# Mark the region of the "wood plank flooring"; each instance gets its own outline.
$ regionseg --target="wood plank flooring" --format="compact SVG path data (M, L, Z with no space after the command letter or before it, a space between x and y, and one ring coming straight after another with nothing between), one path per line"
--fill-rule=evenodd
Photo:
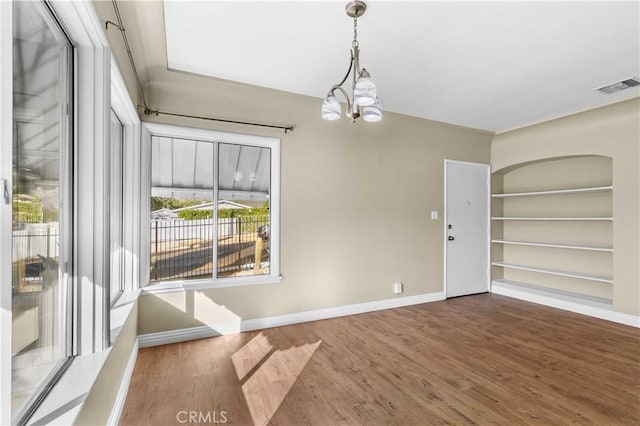
M518 425L523 424L562 425L567 424L640 425L640 333L638 329L496 295L484 294L415 306L144 349L140 350L121 421L125 425L204 424L265 425L372 425L481 424Z

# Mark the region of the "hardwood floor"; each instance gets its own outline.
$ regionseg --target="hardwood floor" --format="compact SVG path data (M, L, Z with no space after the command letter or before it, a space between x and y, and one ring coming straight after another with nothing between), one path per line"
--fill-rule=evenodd
M640 425L640 330L634 328L495 295L484 294L415 306L144 349L140 351L120 424L140 425L225 423L241 425L264 424L284 425L399 424L415 425L432 424L553 424Z

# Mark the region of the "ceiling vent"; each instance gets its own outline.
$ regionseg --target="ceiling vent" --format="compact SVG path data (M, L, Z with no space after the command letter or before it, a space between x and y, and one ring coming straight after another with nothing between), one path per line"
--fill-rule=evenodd
M636 77L632 77L632 78L617 82L595 89L593 89L606 94L611 94L630 88L640 86L640 79Z

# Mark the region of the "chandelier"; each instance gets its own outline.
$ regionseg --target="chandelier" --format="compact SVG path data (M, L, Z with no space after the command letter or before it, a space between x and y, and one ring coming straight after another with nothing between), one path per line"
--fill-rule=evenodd
M354 37L352 42L351 57L347 73L340 83L334 85L329 91L322 105L322 118L328 120L338 120L342 114L340 102L336 96L336 91L341 92L347 103L346 115L354 123L361 115L367 122L374 122L382 120L383 107L377 96L376 85L372 80L368 71L364 68L360 69L359 58L359 46L357 38L357 19L365 13L367 5L362 1L351 1L346 5L345 9L348 16L353 18L354 26ZM342 86L352 74L351 98Z

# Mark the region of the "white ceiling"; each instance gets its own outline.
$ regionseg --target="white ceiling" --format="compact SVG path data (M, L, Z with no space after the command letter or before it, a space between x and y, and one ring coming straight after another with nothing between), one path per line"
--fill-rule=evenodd
M498 132L640 95L639 87L607 96L591 89L640 74L640 2L409 2L369 1L367 13L358 22L362 66L370 71L386 110L439 121ZM352 36L352 21L344 12L345 2L326 1L322 2L190 2L165 0L164 4L168 64L169 68L323 98L330 86L342 78L347 69Z

